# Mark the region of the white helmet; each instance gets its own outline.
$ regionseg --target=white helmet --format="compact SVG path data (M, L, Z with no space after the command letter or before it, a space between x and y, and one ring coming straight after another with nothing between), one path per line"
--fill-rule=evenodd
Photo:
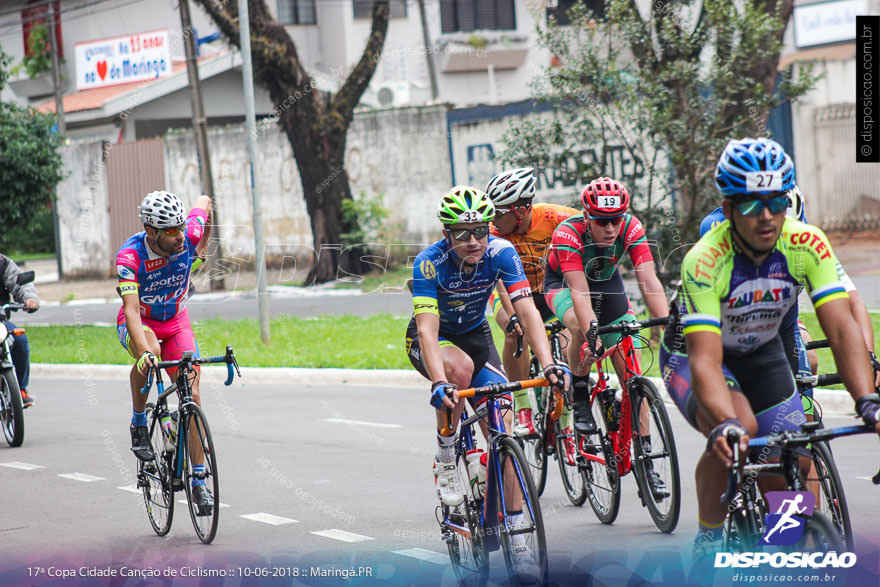
M183 225L186 219L186 209L178 197L170 192L160 190L149 193L138 207L139 218L143 224L158 228L171 228Z
M802 222L806 222L805 207L805 201L803 195L796 185L794 187L786 192L790 200L790 204L787 210L787 216L794 218Z
M536 180L533 168L528 167L504 171L496 175L489 181L486 192L496 207L512 205L522 199L530 199L534 197L535 193Z

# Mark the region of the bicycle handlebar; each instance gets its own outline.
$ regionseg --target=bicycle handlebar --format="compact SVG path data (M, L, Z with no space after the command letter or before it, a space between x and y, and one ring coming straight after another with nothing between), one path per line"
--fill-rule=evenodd
M143 395L147 394L152 386L154 372L158 374L161 369L176 368L180 367L184 365L196 366L204 364L213 364L226 363L227 367L227 378L224 384L230 386L236 373L241 378L240 370L231 345L227 345L225 355L219 356L202 358L195 356L190 352L185 353L181 359L170 361L160 361L148 370L146 383L140 392Z
M523 389L548 386L550 383L548 379L542 377L533 379L492 384L480 387L462 389L458 391L459 398L495 395Z
M596 320L592 320L590 329L586 334L586 338L590 348L594 355L597 355L596 341L600 335L612 333L619 333L625 336L630 336L638 333L640 330L657 326L665 325L668 321L668 317L655 318L644 321L638 321L622 322L603 326L599 326Z

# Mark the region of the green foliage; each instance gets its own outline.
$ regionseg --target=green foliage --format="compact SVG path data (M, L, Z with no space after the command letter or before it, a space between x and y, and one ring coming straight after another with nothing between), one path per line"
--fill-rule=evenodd
M11 224L6 230L0 231L0 252L19 260L24 255L55 253L54 226L54 221L48 197L43 204L38 207L32 220L26 224Z
M633 196L633 211L644 223L650 237L658 242L661 277L675 276L687 244L695 241L700 220L720 202L714 183L714 166L728 139L767 134L766 120L770 110L783 101L803 95L816 80L807 69L796 80L786 75L777 88L777 66L785 22L765 9L769 4L778 15L785 1L771 0L676 2L657 0L650 3L650 14L639 12L632 0L605 0L605 21L597 22L588 8L579 2L570 10L571 26L560 27L552 21L539 29L540 40L561 65L546 68L532 84L537 99L555 103L553 115L512 125L504 138L508 148L501 157L505 163L553 168L580 186L600 175L612 175L627 183ZM618 163L624 155L634 162L627 168ZM588 147L599 153L595 158L585 156Z
M31 28L27 41L29 55L25 56L20 64L11 69L12 73L17 73L18 70L23 67L30 78L33 79L42 73L50 71L52 65L50 49L49 29L45 23L41 22Z
M384 197L381 193L371 197L362 191L357 197L342 200L342 225L350 228L341 235L342 244L347 247L373 242L379 242L387 234L387 228L384 221L389 217L390 212L384 205Z
M30 108L24 109L14 104L0 102L0 201L0 225L7 230L12 226L27 227L35 216L45 205L61 177L62 160L58 150L61 140L58 134L52 131L55 121L54 115L44 114ZM0 50L0 81L5 81L9 58Z

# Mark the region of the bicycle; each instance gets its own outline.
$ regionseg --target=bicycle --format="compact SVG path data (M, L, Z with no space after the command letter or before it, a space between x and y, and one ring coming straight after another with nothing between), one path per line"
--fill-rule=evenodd
M599 327L595 320L587 334L587 341L594 356L598 356L597 339L600 334L619 333L622 339L602 354L595 363L597 381L590 391L589 400L598 428L598 432L584 436L578 435L578 462L586 483L587 498L598 519L605 524L613 523L619 511L621 495L620 479L633 470L642 506L647 508L657 528L666 534L673 531L679 519L681 498L679 469L675 442L670 421L662 399L653 383L642 375L631 336L638 336L641 329L665 324L668 318L657 318L642 322L625 322ZM626 393L609 386L609 377L603 364L615 353L623 353L626 372L624 384ZM650 472L658 474L665 484L665 494L655 495L647 479ZM645 443L640 418L644 406L649 416L649 445Z
M197 365L226 363L228 375L224 385L231 386L235 374L241 375L231 346L226 346L226 355L207 358L196 357L192 351L184 352L180 360L159 362L149 370L147 381L141 390L141 394L147 394L152 386L154 372L159 395L155 403L150 402L146 405L151 449L154 456L150 461L138 461L137 486L142 489L145 505L150 522L157 535L164 536L170 531L174 510L174 493L185 489L190 515L197 535L204 544L212 542L216 534L219 517L219 483L214 445L206 417L200 407L193 401L191 384ZM212 490L215 505L201 512L192 495L192 481L195 477L203 480ZM192 453L192 443L202 452L205 469L204 474L196 474L192 468L197 457ZM161 378L161 369L178 368L176 382L165 388ZM166 398L175 393L179 400L176 410L169 409Z
M459 506L438 506L437 516L442 538L446 543L454 571L462 584L483 584L488 578L488 554L501 548L510 580L515 584L547 584L548 570L546 542L539 498L521 448L516 439L506 432L497 396L524 388L550 385L545 378L503 383L459 390L459 398L486 397L485 412L468 416L466 409L463 414L455 450L456 465L460 475L468 471L467 454L476 449L473 427L481 420L486 420L488 431L485 482L467 483L461 486L470 486ZM507 503L518 494L522 499L522 518L515 524ZM517 559L517 548L524 547L532 554L532 564L522 565ZM502 474L505 470L513 472L512 476Z
M753 480L760 474L780 474L785 478L787 491L807 492L799 462L797 449L829 441L836 437L875 432L866 425L824 429L819 428L821 424L815 421L804 423L799 431L785 431L749 440L748 449L767 447L781 447L780 462L745 463L739 450L739 435L733 431L728 432L727 439L733 451L733 462L730 469L728 486L721 498L721 503L729 508L723 526L723 550L727 552L752 552L768 545L766 539L762 544L767 514L781 512L769 512L767 503ZM794 551L832 551L843 552L845 546L836 527L823 513L814 510L813 515L793 514L804 522L802 539L790 548ZM873 478L873 484L880 484L880 471ZM752 480L745 482L746 476Z
M4 437L10 447L18 447L22 445L24 437L24 418L21 394L11 355L12 335L19 335L25 332L25 328L17 328L10 330L7 325L13 311L27 310L24 303L10 302L0 307L0 426L3 430ZM19 274L17 278L18 285L22 285L32 282L35 276L34 271L27 271Z
M586 489L585 482L575 459L569 459L569 453L574 457L576 442L570 420L571 400L570 390L563 391L556 389L535 387L533 422L537 434L520 439L525 457L530 466L538 494L542 495L546 486L548 459L551 455L556 459L565 491L568 498L573 505L580 506L586 501ZM551 353L554 363L567 366L561 341L565 327L556 317L544 323L551 349ZM536 357L532 354L530 366L530 379L538 379L543 371ZM563 414L568 414L569 426L563 426L562 420Z
M807 480L807 484L816 483L818 491L814 491L817 495L819 509L827 515L849 550L854 549L854 537L844 489L830 446L827 442L819 441L808 446L814 464L815 478L811 475ZM797 387L802 394L811 388L843 383L840 376L835 373L812 376L796 376ZM814 419L822 428L821 407L816 398L804 396L814 408ZM807 350L830 347L828 340L816 340L806 343ZM870 357L874 371L880 371L880 364L875 357Z

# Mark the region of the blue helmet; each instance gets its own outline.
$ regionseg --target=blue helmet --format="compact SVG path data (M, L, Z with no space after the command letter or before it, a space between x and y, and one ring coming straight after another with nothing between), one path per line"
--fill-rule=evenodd
M777 142L764 138L746 138L739 140L731 140L725 148L717 164L715 177L716 187L725 197L746 194L763 194L791 190L795 185L795 174L794 165L791 158Z

